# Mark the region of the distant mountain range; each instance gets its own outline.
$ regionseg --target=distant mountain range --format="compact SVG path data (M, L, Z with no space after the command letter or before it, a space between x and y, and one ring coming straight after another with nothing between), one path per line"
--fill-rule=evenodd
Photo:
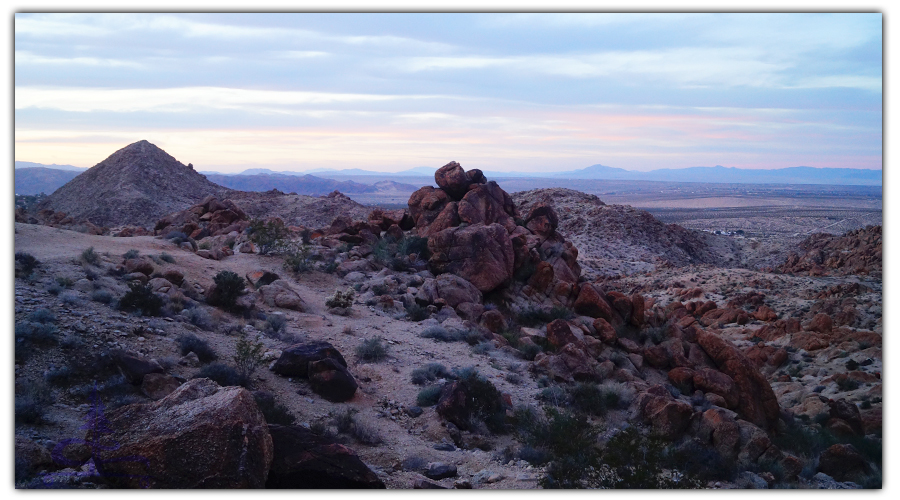
M23 161L14 161L15 169L40 168L46 168L58 170L73 171L82 172L88 169L71 165L67 165L49 164L49 165L31 162Z
M80 174L80 171L62 170L54 168L36 167L28 167L16 168L15 175L15 194L24 195L50 194Z
M274 189L287 193L294 193L312 196L321 196L332 192L336 190L346 194L374 193L389 191L395 191L412 192L419 187L390 181L384 181L373 184L365 184L352 181L340 181L303 174L268 173L267 169L253 169L254 174L247 174L248 170L238 175L206 174L207 179L217 184L233 189L244 191L267 191Z

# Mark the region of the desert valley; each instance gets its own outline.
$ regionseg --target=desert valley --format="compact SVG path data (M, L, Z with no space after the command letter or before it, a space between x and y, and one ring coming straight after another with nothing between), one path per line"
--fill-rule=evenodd
M880 186L742 185L632 181L494 179L454 162L435 166L434 178L378 179L350 193L295 194L255 185L260 191L226 188L147 141L137 141L75 176L47 197L17 197L15 229L15 485L22 488L394 488L517 489L552 488L880 488L882 484L882 203Z

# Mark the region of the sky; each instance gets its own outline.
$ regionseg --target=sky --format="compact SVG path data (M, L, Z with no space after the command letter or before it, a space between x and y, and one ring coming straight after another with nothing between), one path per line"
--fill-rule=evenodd
M293 171L356 168L388 172L458 161L467 169L539 172L571 170L599 164L632 170L720 165L743 168L824 167L882 169L882 13L568 14L211 14L39 14L15 13L14 142L16 160L91 167L127 144L146 139L199 170L236 173L252 167Z

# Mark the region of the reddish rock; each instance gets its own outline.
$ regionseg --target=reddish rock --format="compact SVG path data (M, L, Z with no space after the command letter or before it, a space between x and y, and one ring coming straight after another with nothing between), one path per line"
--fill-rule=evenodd
M661 387L662 391L646 392L641 394L636 401L644 419L651 423L653 429L653 433L667 439L675 439L685 432L690 422L693 411L690 405L672 398L665 389Z
M87 441L94 440L103 460L94 461L103 476L116 477L121 486L133 488L209 488L220 489L264 487L273 456L273 444L264 418L249 391L240 387L220 387L209 379L193 379L162 400L146 404L132 404L106 412L107 424L99 434L89 429Z
M162 366L154 359L149 359L120 350L113 352L111 356L113 361L119 369L122 374L131 384L140 385L147 374L154 373L164 373Z
M268 428L273 440L273 459L266 483L266 489L384 489L386 485L359 458L353 450L328 438L320 436L301 426L285 426L269 424Z
M825 334L832 334L833 324L831 317L824 313L820 313L815 315L813 319L806 325L805 330Z
M738 404L738 400L739 396L734 381L727 375L718 371L707 368L701 368L694 373L693 383L696 388L705 392L717 394L723 397L728 408L735 408Z
M718 307L715 302L710 300L703 303L697 306L694 314L702 317L704 315L710 311L714 310Z
M308 376L311 389L327 400L333 402L341 402L351 400L359 386L344 364L336 359L327 357L317 361L310 361L308 365Z
M557 319L547 325L547 340L553 345L558 348L561 348L571 343L581 344L580 339L573 333L572 329L567 321L562 319Z
M829 400L828 404L830 417L836 419L842 420L848 424L854 434L861 436L865 435L864 427L859 408L854 404L842 398L835 400Z
M764 321L768 322L777 320L777 314L769 306L763 305L758 307L757 311L753 315L757 320Z
M688 393L693 392L693 378L695 373L692 369L684 367L676 367L668 371L667 377L672 384L684 393Z
M464 170L459 163L453 161L438 169L435 173L435 181L439 188L445 192L455 200L460 200L466 193L469 186L472 182L466 175Z
M838 481L852 481L859 478L858 476L869 473L871 469L866 460L852 444L834 444L820 454L818 470L832 477Z
M698 436L701 440L712 444L715 449L724 457L736 457L738 453L738 445L740 441L741 434L739 425L735 421L725 410L714 408L707 410L701 415Z
M511 233L516 225L513 219L516 213L514 204L510 196L493 180L484 184L478 184L471 186L458 205L458 218L460 222L465 222L469 224L487 224L497 223L502 225Z
M587 381L599 380L600 376L599 365L596 360L574 344L570 343L554 354L548 355L541 353L535 359L535 365L537 369L546 373L554 380L562 382Z
M432 235L428 241L428 247L432 254L429 265L434 274L452 273L461 277L470 282L483 293L489 292L508 282L512 278L514 261L512 245L506 230L500 224L483 225L477 224L472 226L449 228Z
M408 203L410 216L417 228L427 228L434 220L443 209L451 200L449 195L444 191L440 189L436 189L431 186L426 186L416 191L411 195Z
M603 342L611 345L616 343L617 339L617 334L614 328L606 319L600 318L596 318L592 325L597 334L597 337Z
M526 227L535 234L546 238L553 234L558 226L559 222L558 217L552 206L544 203L536 203L531 209L525 220Z
M631 298L632 303L631 314L628 321L633 325L638 327L642 327L644 323L645 305L644 297L639 294L633 294Z
M415 300L422 305L426 305L436 303L438 299L443 299L446 304L454 308L463 303L482 303L482 293L473 284L459 276L449 273L445 273L434 279L428 279L420 286Z
M149 276L153 273L154 269L152 261L144 256L125 260L124 264L125 270L129 273L134 273L138 272Z
M528 280L528 284L537 291L546 294L554 280L554 273L553 266L548 263L542 261L537 264L535 271Z
M739 403L735 409L741 417L764 429L772 429L778 419L780 410L777 399L768 382L759 372L750 360L737 349L733 344L713 333L705 331L699 331L697 340L699 344L715 363L719 370L733 379L739 395Z
M481 315L480 322L493 333L499 333L506 330L507 324L505 319L502 313L496 310L487 310Z
M160 400L172 393L182 384L179 381L170 375L159 373L149 373L142 378L141 391L149 398L155 400Z
M621 318L627 319L631 317L632 309L632 303L631 298L617 291L612 291L607 293L607 299Z
M275 373L283 376L308 378L308 366L310 362L318 361L324 359L329 358L333 359L346 368L347 364L340 352L329 343L324 341L311 341L309 342L295 344L283 350L281 355L272 368Z
M619 320L613 311L611 306L591 284L583 284L580 289L578 296L573 307L576 313L596 318L601 318L611 323L615 323Z

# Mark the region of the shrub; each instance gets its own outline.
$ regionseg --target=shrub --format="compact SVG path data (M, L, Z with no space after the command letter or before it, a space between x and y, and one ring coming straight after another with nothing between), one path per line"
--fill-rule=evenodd
M525 444L545 453L551 458L545 477L540 481L544 488L579 488L595 486L589 482L589 472L600 467L599 451L595 445L597 434L584 415L570 413L547 407L543 419L532 409L516 409L516 418L518 433Z
M95 252L93 247L89 247L81 253L81 260L86 263L91 265L95 265L99 264L100 260L100 256Z
M150 286L132 282L129 286L130 290L120 299L119 308L128 311L140 311L142 315L151 316L158 316L163 305L163 300L155 294Z
M398 253L404 256L407 256L411 254L417 254L420 260L428 260L430 257L430 252L428 248L428 238L416 236L405 236L397 243Z
M532 343L521 345L518 350L523 354L524 358L530 361L534 360L538 353L542 352L542 349L539 345Z
M82 301L78 293L71 291L66 291L59 294L59 298L63 304L68 305L79 305Z
M433 339L444 342L450 342L463 340L463 335L459 332L455 330L452 332L439 325L435 325L427 328L420 333L420 337Z
M176 341L179 346L180 351L182 355L186 355L190 352L194 352L202 363L206 363L217 359L217 355L207 342L190 333L180 335Z
M273 218L265 221L261 220L252 220L249 227L250 231L250 238L258 247L259 254L264 255L277 250L284 245L285 241L289 236L290 232L280 218Z
M101 303L105 304L109 304L113 301L113 297L112 293L106 290L96 290L91 293L91 300Z
M57 319L55 315L49 309L41 308L36 310L29 314L28 319L33 322L45 324L50 323L56 323Z
M348 309L352 306L355 296L355 292L352 288L348 288L344 293L339 290L336 290L333 295L326 298L325 305L330 308L339 308Z
M352 418L352 425L350 433L358 442L368 445L373 446L383 443L384 439L378 430L370 424L354 415Z
M287 270L297 274L307 272L312 269L312 263L310 253L310 248L306 245L302 245L298 247L293 246L285 252L283 267Z
M171 255L165 252L164 252L160 254L159 258L163 261L169 263L175 263L175 258Z
M241 376L249 381L258 367L264 363L263 353L265 348L264 344L258 341L255 342L247 339L246 334L242 334L236 343L233 359L238 372Z
M137 258L139 255L139 251L135 249L131 249L124 253L123 255L123 259L127 260Z
M276 314L267 315L265 324L266 330L273 334L278 335L285 331L287 323L287 320L284 315Z
M471 413L471 417L484 421L490 431L497 433L505 431L505 412L502 401L502 395L490 381L483 377L473 368L457 370L457 376L468 397L468 407Z
M338 267L338 263L334 260L330 261L324 265L323 269L322 269L324 273L332 274L336 271Z
M410 304L405 307L407 314L407 318L412 321L419 322L424 320L430 317L430 313L427 308L420 306L416 304Z
M26 252L15 252L15 277L25 277L30 276L35 269L42 264L32 255Z
M172 242L178 245L184 241L188 241L189 237L185 233L178 231L170 231L165 237L165 239L174 241Z
M851 391L859 388L860 384L858 381L848 378L842 378L836 380L838 387L841 391Z
M238 386L249 387L249 380L241 375L232 367L219 362L206 365L202 368L194 378L208 378L214 381L223 387L228 386Z
M38 424L43 423L48 407L55 401L50 390L43 382L38 382L29 386L20 394L15 394L15 420L17 423L30 424Z
M207 250L211 249L211 243L208 241L204 241L199 244L198 248L203 250Z
M192 324L207 331L213 331L217 326L211 315L202 307L193 307L193 308L182 310L181 315L188 319Z
M852 371L857 370L860 366L858 362L852 359L851 359L846 362L846 367L848 371Z
M484 341L472 346L471 350L475 354L486 354L494 349L493 343L488 341Z
M374 338L365 339L357 348L355 352L357 357L364 362L378 362L384 360L387 356L387 346L383 344L381 338L376 337Z
M516 373L508 373L505 375L505 379L509 382L514 385L520 385L524 380L522 376Z
M411 382L416 385L425 385L426 383L430 383L442 378L447 379L452 379L456 377L444 365L437 363L429 363L426 366L414 369L411 373Z
M67 366L62 366L64 367L49 369L44 375L44 379L48 384L60 386L70 381L73 375L72 369Z
M615 477L607 477L602 480L602 485L610 488L641 489L684 488L696 485L691 481L684 481L676 482L671 476L662 474L662 468L664 464L663 443L660 439L643 437L634 426L619 432L609 440L604 448L602 457L604 463L611 467L615 473Z
M515 318L518 324L531 327L542 325L558 319L570 320L574 317L574 313L569 309L562 307L554 307L548 310L536 307L527 307L520 310Z
M238 298L245 290L245 280L236 273L229 271L220 271L214 278L215 288L210 295L208 300L211 305L217 306L229 311L233 311L237 310L236 302Z
M336 428L339 433L347 433L350 431L353 424L353 417L358 411L353 408L346 408L343 410L336 410L329 412L330 424Z
M663 465L667 468L681 471L691 481L699 481L703 482L714 481L731 481L737 473L737 468L734 461L723 456L713 448L704 446L693 440L687 440L682 444L664 451L663 456Z
M54 324L50 323L39 323L27 321L22 321L15 324L15 336L17 343L21 342L29 344L52 344L56 342L58 330Z
M428 407L436 405L441 396L442 386L438 385L435 385L424 388L417 393L416 404L419 406L424 407Z
M56 296L64 290L65 288L61 286L57 283L53 283L47 288L47 292L51 294L52 295Z
M253 395L258 407L263 414L268 424L287 425L294 425L296 418L287 407L282 404L277 402L271 394L255 391Z

